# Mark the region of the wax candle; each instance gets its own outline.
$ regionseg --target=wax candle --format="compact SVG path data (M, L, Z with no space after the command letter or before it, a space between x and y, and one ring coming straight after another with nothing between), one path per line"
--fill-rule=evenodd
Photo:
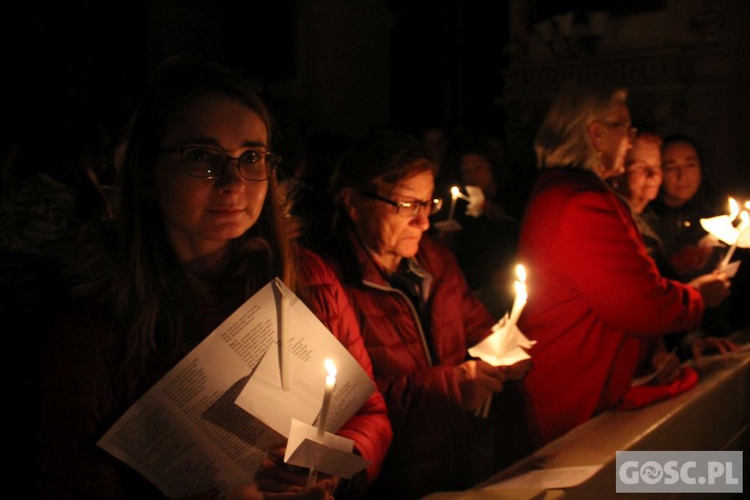
M527 301L527 292L525 283L526 279L525 267L521 264L517 264L516 269L517 280L514 282L516 292L509 318L505 326L505 331L506 337L513 335L513 329ZM488 396L483 405L476 410L475 415L483 418L487 418L491 404L492 396Z
M747 211L743 211L739 214L740 222L737 228L737 236L734 242L730 247L720 264L719 267L720 270L725 268L730 262L734 252L736 249L741 236L745 230L750 230L750 216Z
M288 315L289 299L282 287L278 278L275 278L274 283L278 290L281 298L280 303L280 322L278 335L280 363L281 384L284 391L289 391L289 350L288 327Z
M320 413L318 425L318 438L322 439L324 436L329 412L330 402L335 385L337 371L335 365L332 360L326 359L324 363L327 371L327 375L325 379L325 388L324 397Z
M335 387L337 370L332 360L326 359L324 363L327 373L325 380L325 388L323 401L318 421L317 434L318 441L322 443L325 433L325 429L327 422L331 398ZM312 487L317 481L317 467L312 467L309 472L307 486Z
M451 188L451 203L449 211L448 220L449 221L453 220L455 210L456 202L460 194L460 190L456 185Z
M515 288L515 296L507 325L509 334L517 322L526 303L528 297L525 283L526 279L526 274L524 266L521 264L517 264L516 269L517 279L514 284Z

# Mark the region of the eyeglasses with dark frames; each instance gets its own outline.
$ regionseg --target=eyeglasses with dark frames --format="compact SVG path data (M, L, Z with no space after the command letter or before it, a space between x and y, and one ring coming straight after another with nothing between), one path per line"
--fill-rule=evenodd
M631 141L636 137L638 130L637 128L628 123L618 122L613 122L605 120L599 120L604 124L610 127L623 128L626 133Z
M429 216L438 212L442 207L444 201L440 198L436 198L426 201L415 200L410 202L397 202L384 197L380 196L375 193L364 191L360 191L364 196L373 199L378 200L393 206L396 207L396 213L401 216L406 217L416 217L422 209L426 208Z
M222 172L229 162L235 161L239 175L244 179L250 181L264 181L268 179L283 158L275 153L251 150L245 151L238 157L229 156L221 149L208 146L180 146L182 147L166 148L159 151L163 154L179 154L183 163L184 171L191 176L206 179L213 179Z

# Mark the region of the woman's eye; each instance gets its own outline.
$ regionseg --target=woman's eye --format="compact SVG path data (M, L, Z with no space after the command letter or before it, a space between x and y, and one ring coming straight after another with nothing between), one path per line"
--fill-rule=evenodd
M261 156L260 154L254 151L249 151L241 155L241 159L243 162L252 164L257 162L260 160Z

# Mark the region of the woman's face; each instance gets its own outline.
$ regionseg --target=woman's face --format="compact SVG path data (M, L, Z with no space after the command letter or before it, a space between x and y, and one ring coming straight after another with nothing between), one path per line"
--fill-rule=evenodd
M258 221L268 187L268 181L248 181L239 176L236 160L231 160L216 172L213 179L199 178L186 173L185 168L189 161L176 152L165 152L158 157L155 173L155 188L167 234L173 246L183 262L222 248L231 240L240 236ZM186 100L168 121L161 145L164 149L188 146L204 146L218 149L235 158L248 151L267 152L267 130L265 124L254 111L237 101L218 95L205 95Z
M462 181L465 185L471 185L479 187L487 195L492 195L494 190L494 178L491 164L484 156L472 153L467 153L462 156L459 168Z
M354 193L352 197L352 202L348 204L348 212L365 246L370 250L381 265L390 271L394 270L402 258L410 258L416 254L422 234L429 228L429 207L422 207L416 215L397 213L396 207L381 200L373 199ZM375 194L396 202L432 201L434 189L434 174L429 170L401 180L388 191L382 189Z
M701 165L699 157L694 147L688 143L676 142L664 148L662 156L663 184L662 188L664 201L667 205L677 207L682 206L695 196L702 182Z
M631 139L632 124L627 106L621 103L615 103L606 118L595 121L595 145L601 154L601 169L599 173L602 179L624 173L625 156L632 144Z
M627 193L628 199L646 202L656 199L662 180L660 147L658 142L644 138L638 138L634 141L632 149L627 153L626 170Z

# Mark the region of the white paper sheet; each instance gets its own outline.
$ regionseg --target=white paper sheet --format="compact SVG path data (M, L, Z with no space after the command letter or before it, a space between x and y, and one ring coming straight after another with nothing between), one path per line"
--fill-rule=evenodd
M329 417L330 430L336 431L356 412L375 389L375 385L350 354L291 291L288 315L290 322L289 337L294 346L290 352L292 386L290 392L281 389L278 349L278 310L276 298L270 282L241 306L134 404L126 412L96 444L140 472L170 498L180 498L214 489L224 490L249 482L261 469L261 464L271 446L284 443L293 415L301 416L311 425L318 412L324 386L323 359L330 357L341 366L334 395L336 407ZM274 425L270 426L235 403L241 392L243 401L258 398L263 404L250 404L252 410ZM300 325L304 325L304 333L299 332Z

